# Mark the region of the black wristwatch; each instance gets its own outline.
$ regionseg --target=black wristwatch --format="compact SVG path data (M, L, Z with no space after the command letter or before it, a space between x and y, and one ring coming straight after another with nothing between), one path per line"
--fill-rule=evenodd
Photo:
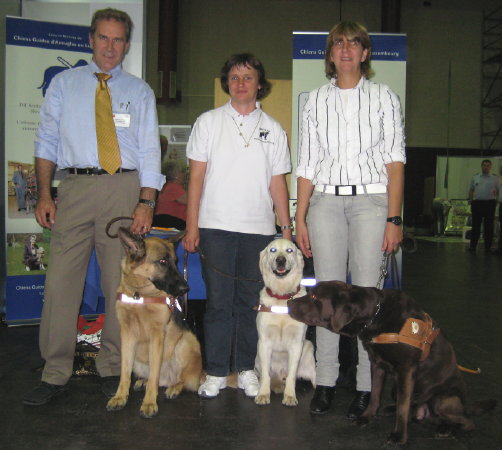
M395 216L393 217L389 217L387 218L387 222L393 223L394 225L399 226L402 224L402 218L399 216Z
M152 209L155 209L156 204L155 200L140 199L139 198L138 203L147 205L149 207Z

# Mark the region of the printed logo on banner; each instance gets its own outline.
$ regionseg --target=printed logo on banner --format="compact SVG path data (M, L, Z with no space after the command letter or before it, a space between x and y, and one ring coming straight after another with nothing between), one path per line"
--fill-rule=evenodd
M396 34L390 34L370 33L372 45L372 51L371 60L398 61L406 61L406 35ZM293 46L293 59L324 59L325 55L327 32L309 33L299 33L294 33Z
M7 323L19 321L36 320L40 318L43 305L45 275L26 275L22 276L8 276L6 282L6 317Z
M43 98L44 97L52 79L59 73L70 68L73 68L87 65L88 63L86 60L82 59L79 60L73 65L60 56L58 56L57 60L64 65L60 66L50 66L44 70L43 81L41 85L36 89L42 89Z
M57 50L72 51L91 54L92 50L90 47L88 35L89 27L39 21L24 18L8 17L6 23L6 44L14 46L42 48L46 49Z

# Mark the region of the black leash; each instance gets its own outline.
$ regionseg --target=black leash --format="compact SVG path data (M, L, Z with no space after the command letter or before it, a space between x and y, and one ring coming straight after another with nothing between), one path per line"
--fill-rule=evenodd
M112 225L116 222L122 220L131 220L132 222L133 218L131 217L124 216L120 216L110 220L107 225L105 229L105 232L108 237L113 238L118 238L118 234L112 235L109 232L111 225Z
M260 283L264 280L260 279L257 279L238 277L235 276L227 273L221 270L209 261L199 246L198 247L197 245L196 250L200 255L201 260L204 260L205 264L215 272L223 276L234 280L247 281L256 282L260 282ZM188 253L185 249L185 255Z

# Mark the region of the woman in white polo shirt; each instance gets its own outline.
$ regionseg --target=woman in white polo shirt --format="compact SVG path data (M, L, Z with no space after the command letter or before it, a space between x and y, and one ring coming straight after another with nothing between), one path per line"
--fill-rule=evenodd
M204 321L204 342L207 377L199 389L199 396L213 399L226 385L226 376L231 369L238 371L238 386L250 397L256 396L259 386L254 370L257 345L256 314L253 308L258 302L260 290L263 286L258 264L260 251L274 238L276 231L276 213L285 238L291 239L288 192L285 176L291 169L290 158L286 135L280 124L262 110L257 100L265 97L271 89L261 62L252 54L238 54L231 57L221 69L221 87L231 97L229 102L221 107L202 114L194 125L187 148L190 165L186 235L183 241L184 248L192 253L199 245L203 255L203 276L206 284L207 300ZM216 272L213 267L227 275Z
M313 256L316 279L320 281L331 280L345 281L349 269L353 285L376 286L383 252L395 251L402 239L401 214L404 180L405 147L399 99L387 86L369 81L371 44L367 31L362 25L352 22L342 22L334 27L328 35L325 61L325 70L329 83L311 92L303 112L297 181L296 240L306 257ZM317 387L310 405L313 414L325 414L331 405L339 372L338 352L339 336L317 326L316 333ZM366 352L358 340L357 393L346 415L353 420L364 411L369 401L371 386L370 364Z

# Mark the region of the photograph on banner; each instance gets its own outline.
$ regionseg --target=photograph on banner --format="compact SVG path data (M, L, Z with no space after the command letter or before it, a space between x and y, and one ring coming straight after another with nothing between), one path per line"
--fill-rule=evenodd
M19 218L34 218L34 211L37 199L37 187L34 164L21 163L17 161L7 161L7 217L14 219Z
M39 274L44 274L47 269L49 256L49 247L50 235L47 231L42 233L7 233L7 276L28 274L32 275Z

